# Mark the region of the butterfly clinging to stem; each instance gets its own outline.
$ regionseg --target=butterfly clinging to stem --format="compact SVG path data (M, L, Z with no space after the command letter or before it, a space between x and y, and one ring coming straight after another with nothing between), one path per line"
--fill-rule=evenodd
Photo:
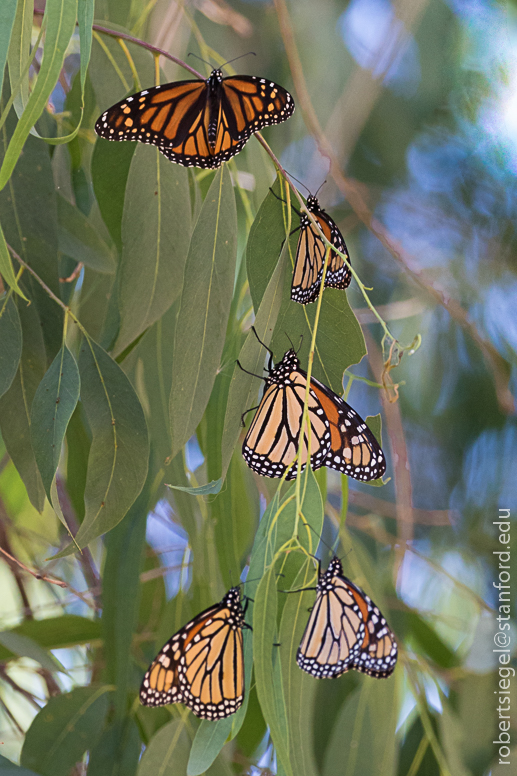
M242 607L240 587L232 587L219 603L201 612L175 634L163 647L144 676L140 691L140 702L147 706L159 706L176 703L184 703L199 718L211 720L224 718L237 711L242 704L244 696L244 666L242 629L250 627L244 621L246 606Z
M385 678L393 673L397 661L398 649L394 635L377 606L362 590L343 574L342 562L334 555L326 572L319 571L316 600L300 643L296 659L300 668L317 678L336 678L352 668L376 678Z
M294 479L297 474L297 466L293 464L298 453L307 383L307 373L300 368L300 362L293 348L286 352L281 362L273 368L273 354L267 347L270 355L268 367L264 393L244 440L242 449L244 458L249 467L261 475L269 477L282 477L288 468L286 480ZM351 406L329 388L311 376L308 394L308 410L310 430L310 465L313 470L326 466L337 470L353 478L364 481L370 481L381 477L386 469L385 457L379 444L367 425ZM307 428L305 428L301 451L302 470L306 465L309 445Z
M214 69L206 80L190 80L174 82L146 89L124 99L104 112L95 124L95 133L104 138L117 141L132 140L155 145L170 160L184 166L214 169L237 154L252 135L264 127L285 121L292 115L295 106L292 96L282 87L266 78L244 75L224 77L220 68Z
M301 212L293 208L300 218L300 224L290 234L300 231L296 251L291 289L291 300L305 305L316 301L319 296L327 248L326 243L306 212ZM306 208L314 217L327 240L350 261L349 253L342 234L333 219L320 205L317 196L309 193L306 202ZM345 289L350 285L352 274L346 262L335 250L331 249L325 276L324 287L340 289Z

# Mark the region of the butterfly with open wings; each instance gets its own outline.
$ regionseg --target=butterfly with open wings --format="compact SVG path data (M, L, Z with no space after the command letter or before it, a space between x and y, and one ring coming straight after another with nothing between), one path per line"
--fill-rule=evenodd
M169 160L184 166L214 169L238 154L252 134L267 126L285 121L292 115L295 106L292 96L282 87L268 79L253 76L241 75L224 78L221 69L214 69L207 80L185 80L149 88L126 98L104 112L95 124L95 132L103 138L116 141L131 140L155 145Z

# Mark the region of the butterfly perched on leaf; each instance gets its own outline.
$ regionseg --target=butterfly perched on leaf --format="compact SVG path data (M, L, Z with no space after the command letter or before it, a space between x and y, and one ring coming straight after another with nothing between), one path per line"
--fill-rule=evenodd
M146 89L121 101L104 112L95 124L95 131L101 137L114 141L132 140L155 145L170 160L184 166L214 169L238 154L252 134L267 126L285 121L292 115L295 106L292 96L282 87L265 78L243 75L224 78L221 69L214 69L209 78L174 82Z
M351 669L365 673L376 678L386 678L393 672L397 660L398 650L394 635L379 609L363 591L343 574L342 563L334 556L326 572L319 574L315 604L312 610L295 659L300 668L317 678L335 678Z
M300 234L297 246L291 291L291 299L302 304L306 304L316 301L319 295L327 247L318 230L314 225L307 214L302 212L300 216ZM310 195L307 199L306 204L307 210L314 216L327 240L349 260L349 254L343 237L335 222L320 206L316 196ZM350 284L352 275L349 268L341 256L331 249L325 277L324 286L329 288L346 289Z
M281 362L273 368L271 350L264 393L244 440L242 450L244 458L249 467L261 475L269 477L282 477L294 460L298 452L308 374L300 368L300 362L293 348L285 353ZM382 476L386 469L386 461L380 445L364 421L344 400L315 378L311 377L308 395L308 412L310 423L310 465L313 470L326 466L337 470L353 478L364 481L374 480ZM308 454L308 432L306 426L301 451L302 469L305 468ZM297 462L287 472L286 480L291 480L297 476Z
M163 647L144 676L140 690L140 702L147 706L159 706L176 703L184 703L199 718L211 720L224 718L237 711L242 704L244 696L243 628L248 627L244 619L245 610L242 606L240 588L233 586L219 603L204 610L177 632Z

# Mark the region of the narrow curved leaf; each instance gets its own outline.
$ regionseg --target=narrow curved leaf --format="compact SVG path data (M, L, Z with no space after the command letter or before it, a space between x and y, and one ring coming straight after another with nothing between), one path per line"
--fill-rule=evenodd
M18 369L10 387L0 399L0 428L5 446L26 488L30 501L39 512L44 508L45 492L31 445L30 422L30 411L35 392L46 370L46 357L40 320L34 304L27 306L23 302L18 311L22 327L23 339L22 353Z
M253 645L255 674L257 683L257 691L264 718L270 729L271 735L279 760L282 764L287 776L293 776L294 772L291 766L289 754L289 732L280 658L279 654L273 655L274 645L278 639L276 626L277 606L276 571L272 565L260 581L256 592L253 613Z
M74 30L77 16L77 0L48 0L45 9L45 15L47 24L43 57L37 80L9 144L0 172L0 190L4 187L12 173L28 135L30 131L42 113L59 77L67 47Z
M108 699L107 694L112 688L108 686L77 688L68 693L51 698L45 707L36 715L26 735L21 755L21 765L34 769L43 776L67 776L77 761L82 759L83 754L98 740L108 708Z
M204 485L193 487L183 486L168 484L166 486L172 489L179 490L194 495L205 495L216 494L220 492L222 485L222 478L218 479Z
M190 744L190 740L183 721L174 720L163 726L150 741L143 755L137 772L138 776L175 776L186 773Z
M253 375L262 374L267 353L255 334L250 330L239 354L239 362L248 372L244 372L236 363L229 389L222 440L222 477L226 474L234 449L242 429L242 415L254 405L260 383L259 379ZM267 346L271 339L280 307L287 264L286 252L284 252L275 268L259 307L254 326L260 340Z
M97 272L111 274L116 271L116 260L114 250L107 245L89 218L62 196L57 196L57 208L59 223L59 250L63 253L86 265Z
M14 271L12 262L1 225L0 226L0 273L8 285L20 296L28 302L27 298L19 287Z
M91 54L92 40L92 27L94 16L94 12L95 0L78 0L78 7L77 11L80 42L80 68L81 90L84 94L85 81Z
M197 730L196 735L192 743L186 772L188 776L200 776L205 773L215 760L227 740L232 728L232 718L229 717L215 722L203 721Z
M10 42L8 54L9 80L12 92L18 84L30 55L31 40L34 11L34 0L18 0L15 19ZM15 96L14 105L17 116L21 116L29 98L29 71L27 71L20 85L20 93Z
M42 667L48 671L53 672L58 671L66 673L66 671L62 665L53 655L43 648L32 639L25 635L9 631L0 631L0 644L5 648L19 657L26 657L39 662Z
M11 36L15 20L18 2L15 0L3 0L0 6L0 95L2 93L4 73L10 44Z
M69 421L79 399L80 385L79 371L75 359L65 344L52 363L37 389L32 405L31 414L31 439L35 457L49 501L51 502L50 488L58 466L63 441Z
M0 398L8 390L12 383L17 371L21 356L22 350L22 332L20 320L16 306L10 294L6 294L5 298L0 301Z
M170 399L170 417L173 445L173 455L179 451L194 432L205 411L220 363L225 337L234 284L237 239L236 208L232 184L227 168L223 166L215 175L204 202L193 233L185 269L184 282L175 334L172 388Z
M101 637L100 622L75 615L65 615L58 617L53 617L40 620L26 620L8 632L29 638L43 649L59 649L99 641ZM16 654L7 647L3 645L0 649L0 661L4 662L14 658Z
M146 329L161 317L180 294L191 233L191 210L187 170L179 165L171 164L158 150L139 143L133 156L127 182L122 225L122 238L123 248L119 271L119 307L121 319L121 326L114 353L118 354Z
M121 369L100 346L91 340L84 340L80 350L79 367L81 378L81 397L88 420L92 436L85 493L85 517L75 539L80 547L86 546L90 541L113 528L124 516L140 492L144 484L148 466L149 444L146 424L142 408L131 384ZM72 546L64 552L74 551Z

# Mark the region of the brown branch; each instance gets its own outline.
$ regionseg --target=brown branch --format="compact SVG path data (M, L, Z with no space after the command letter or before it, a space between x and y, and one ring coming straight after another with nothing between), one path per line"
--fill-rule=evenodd
M96 31L117 39L121 39L135 44L149 51L155 55L160 55L172 61L182 67L201 80L206 80L199 72L178 58L163 50L153 45L126 33L115 31L101 25L94 23L91 28ZM34 14L41 15L45 13L44 9L34 8Z
M55 577L50 577L38 571L34 571L13 556L0 546L0 551L8 560L9 564L13 570L13 574L16 566L23 569L34 577L39 580L45 581L63 588L69 587L67 583ZM30 616L26 615L26 619L33 619L32 612L29 605Z
M412 500L412 491L409 462L399 403L390 403L387 391L383 390L380 394L386 425L387 434L390 440L396 498L396 508L397 530L398 536L403 545L412 541L414 534L414 522ZM375 379L380 383L384 367L381 351L367 329L362 333L364 333L368 351L368 357ZM399 561L403 560L401 554Z
M350 489L348 497L349 504L356 506L383 517L391 519L397 519L396 504L392 502L384 500L364 492ZM418 509L413 507L413 516L415 524L437 526L450 526L457 517L459 513L453 511L443 510L430 510ZM360 515L356 519L361 520Z
M11 688L20 694L28 701L39 711L41 708L37 702L35 698L31 693L20 686L11 678L7 672L5 665L0 664L0 676L5 682L11 686Z
M23 604L23 614L26 619L34 619L33 613L25 586L25 582L23 576L20 572L20 563L14 557L6 527L6 520L7 514L2 499L0 499L0 552L9 559L8 564L10 567L19 591Z
M513 414L515 410L515 401L508 387L510 373L508 365L492 344L480 333L464 308L424 272L414 257L402 247L373 215L367 204L367 187L343 175L340 163L331 145L323 132L313 108L307 88L285 0L274 0L281 32L290 66L298 102L307 128L314 138L321 154L330 160L330 172L339 189L347 199L356 214L365 225L379 240L416 284L448 311L449 315L467 332L481 351L486 364L493 376L498 401L501 408L506 414Z
M25 736L25 732L16 719L7 705L0 696L0 705L4 710L7 716L10 720L19 733L22 738Z

